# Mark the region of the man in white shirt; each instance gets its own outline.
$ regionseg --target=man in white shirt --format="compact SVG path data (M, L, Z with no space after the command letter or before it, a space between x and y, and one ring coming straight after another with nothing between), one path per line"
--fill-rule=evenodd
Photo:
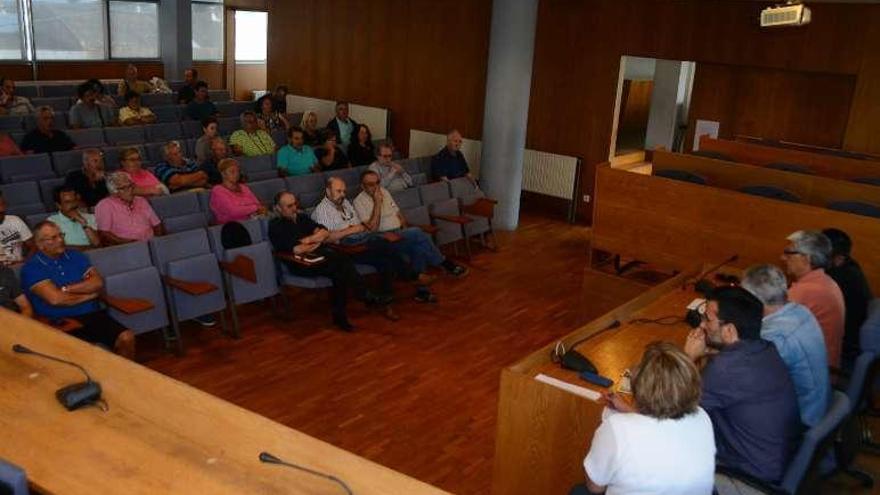
M23 261L25 254L32 250L34 245L31 232L27 225L18 216L6 214L7 205L5 199L0 193L0 263L7 264L14 264Z
M27 98L15 95L15 83L11 78L0 78L0 115L26 115L35 113L35 108Z
M393 153L393 147L388 141L383 141L377 145L377 160L369 166L369 170L376 173L379 177L381 182L381 187L390 191L398 191L413 187L413 178L404 170L402 166L392 161Z

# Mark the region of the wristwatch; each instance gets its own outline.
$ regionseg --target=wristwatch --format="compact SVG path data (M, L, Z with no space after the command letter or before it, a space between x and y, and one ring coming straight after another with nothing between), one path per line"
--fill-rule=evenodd
M65 285L61 287L61 291L65 293L69 292L68 291L68 287L69 286Z

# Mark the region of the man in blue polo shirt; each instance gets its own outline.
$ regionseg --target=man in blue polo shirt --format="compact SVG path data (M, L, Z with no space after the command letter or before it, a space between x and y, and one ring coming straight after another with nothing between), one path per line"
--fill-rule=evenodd
M34 228L34 235L37 252L21 268L21 284L24 292L33 307L35 314L52 320L68 319L73 320L82 326L69 334L86 341L103 345L126 358L133 359L135 350L135 334L114 320L100 306L97 300L104 286L102 277L84 254L66 248L60 229L53 222L43 221Z
M308 174L314 171L318 161L313 149L309 146L304 146L304 134L301 128L295 126L288 129L288 137L289 143L279 150L277 156L277 167L283 174L291 176L304 175Z
M774 344L761 338L763 306L760 300L742 287L724 287L715 290L707 303L703 323L688 335L684 351L694 360L708 356L710 348L718 351L709 360L703 371L702 397L699 404L710 416L715 434L717 464L771 483L780 481L793 454L799 446L803 432L794 385L787 369Z

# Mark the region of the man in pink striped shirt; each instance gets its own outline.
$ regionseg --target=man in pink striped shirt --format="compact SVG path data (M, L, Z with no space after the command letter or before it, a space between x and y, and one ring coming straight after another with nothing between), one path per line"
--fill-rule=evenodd
M786 238L789 242L783 253L782 259L786 265L786 270L794 279L788 293L789 299L807 307L819 322L826 344L829 365L833 367L840 366L845 317L845 305L842 292L834 280L824 272L830 260L831 250L831 241L819 231L797 231Z
M120 171L112 174L107 178L107 187L111 195L98 202L95 211L98 230L103 243L109 245L148 240L154 236L162 235L164 231L162 224L147 200L134 194L134 185L129 175L125 172Z

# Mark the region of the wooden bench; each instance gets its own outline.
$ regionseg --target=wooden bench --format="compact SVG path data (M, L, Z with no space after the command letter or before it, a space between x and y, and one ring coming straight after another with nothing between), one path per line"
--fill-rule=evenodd
M821 154L864 160L880 161L880 156L872 154L850 151L839 149L785 141L768 140L757 137L742 135L737 135L733 139L738 142L754 144L767 147L798 150L817 154Z
M700 150L721 153L728 156L732 160L758 166L765 166L777 163L783 163L806 166L814 175L849 181L860 178L880 178L880 164L873 161L854 159L790 149L776 148L754 144L709 138L703 135L700 139Z
M769 262L778 264L788 235L797 230L836 227L845 231L853 238L854 248L853 256L859 261L875 292L880 291L880 240L880 219L855 215L803 204L789 203L726 190L612 169L607 163L597 167L596 194L591 249L609 252L679 270L692 266L696 262L719 262L737 253L740 257L734 266L745 267L753 264Z
M652 172L664 170L684 170L706 178L710 186L724 189L737 190L744 187L761 185L778 187L792 193L800 198L802 203L824 208L832 201L859 201L880 205L880 188L870 185L818 176L795 173L746 164L657 150L653 155Z

